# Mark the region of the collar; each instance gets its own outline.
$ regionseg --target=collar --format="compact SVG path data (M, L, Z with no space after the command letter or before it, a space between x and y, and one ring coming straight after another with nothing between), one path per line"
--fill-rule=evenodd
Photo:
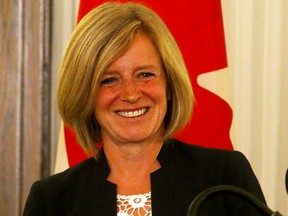
M151 174L151 190L153 202L152 207L153 216L162 215L178 215L173 213L173 188L173 182L175 182L175 176L171 175L173 172L173 163L170 161L173 150L174 140L168 140L164 142L162 147L157 157L158 160L162 167ZM106 156L102 148L97 156L95 170L95 179L98 183L98 193L103 194L110 194L109 200L106 196L101 196L102 198L106 197L105 201L100 203L104 204L104 202L109 203L113 203L110 208L116 205L116 194L117 186L107 180L110 170ZM114 215L111 211L110 215Z

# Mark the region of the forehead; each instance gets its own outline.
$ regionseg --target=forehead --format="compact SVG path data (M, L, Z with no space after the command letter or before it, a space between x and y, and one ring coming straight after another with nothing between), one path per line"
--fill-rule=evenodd
M127 67L132 67L130 68L139 67L161 67L162 69L162 64L160 55L157 49L152 41L146 34L140 33L136 34L131 42L125 52L109 65L107 69L109 71L121 68L127 69Z

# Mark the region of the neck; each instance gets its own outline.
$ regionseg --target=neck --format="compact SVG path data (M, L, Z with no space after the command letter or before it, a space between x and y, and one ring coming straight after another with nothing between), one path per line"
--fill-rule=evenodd
M157 140L159 141L140 143L127 143L119 145L111 143L103 143L103 146L111 171L108 177L108 180L116 184L118 189L117 189L119 194L128 194L145 193L150 191L150 174L155 171L161 167L160 163L157 161L157 157L160 151L163 144L163 140Z
M111 170L114 171L114 169L119 171L123 174L127 173L128 174L134 171L141 172L145 171L149 173L149 168L152 173L153 171L153 164L157 161L157 157L160 151L163 144L163 140L158 142L148 143L144 143L116 145L112 145L108 147L107 145L103 144L103 146L109 165Z

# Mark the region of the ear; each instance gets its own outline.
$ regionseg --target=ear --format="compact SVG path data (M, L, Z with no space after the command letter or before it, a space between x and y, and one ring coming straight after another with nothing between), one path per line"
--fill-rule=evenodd
M170 101L172 99L172 95L170 85L167 85L166 88L166 95L167 101Z

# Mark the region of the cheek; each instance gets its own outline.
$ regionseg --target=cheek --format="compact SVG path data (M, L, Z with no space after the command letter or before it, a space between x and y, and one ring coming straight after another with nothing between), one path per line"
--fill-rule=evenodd
M150 95L149 96L160 109L161 111L165 111L162 109L165 109L166 111L167 105L167 93L165 88L155 87L149 88L149 92L145 91L147 92L146 95ZM147 88L148 90L148 87Z
M166 87L166 83L162 81L163 82L157 82L153 84L150 86L146 86L146 88L150 90L150 94L153 95L158 98L158 99L162 101L163 100L167 100L168 93Z
M101 89L103 90L99 90L97 98L95 100L96 105L95 105L97 110L98 107L98 109L102 109L106 107L107 109L107 106L111 104L115 99L117 97L117 93L112 90L108 89Z

